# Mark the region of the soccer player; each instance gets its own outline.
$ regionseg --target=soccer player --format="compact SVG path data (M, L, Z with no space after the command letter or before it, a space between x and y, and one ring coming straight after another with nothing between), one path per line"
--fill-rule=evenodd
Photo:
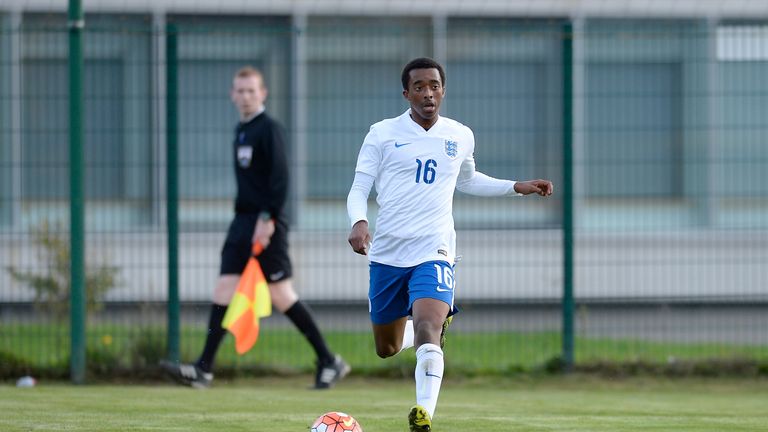
M416 403L409 412L408 419L411 432L430 431L444 371L443 351L444 333L454 314L454 287L455 235L452 207L454 190L481 196L552 195L554 185L548 180L511 181L492 178L475 170L474 154L475 146L474 136L469 127L438 114L445 92L446 75L442 66L430 58L417 58L405 65L401 76L403 95L411 107L402 115L373 124L364 140L358 157L355 175L347 200L348 213L352 227L348 240L354 252L369 256L370 264L369 306L377 354L384 359L412 346L416 348ZM378 215L376 232L372 242L367 219L367 200L374 182L377 190Z
M244 67L235 74L231 91L231 100L239 111L240 119L235 131L234 142L230 151L233 156L237 188L234 219L231 223L221 253L220 276L214 291L206 341L201 355L194 364L179 364L163 361L163 368L180 383L199 388L209 387L213 378L212 370L217 349L227 332L221 325L228 305L236 290L240 276L250 258L253 243L259 242L264 248L257 258L264 272L274 307L286 315L306 338L317 355L316 389L327 389L350 372L350 367L341 357L330 351L308 308L299 299L291 283L292 266L288 251L288 224L283 209L287 194L289 175L283 136L279 125L265 111L264 103L268 93L261 72L251 67Z

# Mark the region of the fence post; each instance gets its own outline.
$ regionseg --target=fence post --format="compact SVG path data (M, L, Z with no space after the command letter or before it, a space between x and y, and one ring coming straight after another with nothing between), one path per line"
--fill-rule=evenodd
M83 62L82 35L84 23L81 0L70 0L68 7L68 35L69 51L68 55L69 87L69 167L70 189L70 348L70 378L73 383L82 384L85 378L86 360L86 340L85 336L86 316L84 248L84 174L83 131Z
M563 286L562 309L562 356L564 371L570 371L574 361L574 309L573 286L573 181L573 156L572 152L573 134L573 26L569 20L563 25L562 38L562 94L563 116L562 120L563 136L563 183L562 187L563 235Z
M167 24L166 29L166 100L167 154L166 165L167 179L166 183L168 252L168 290L167 313L168 317L167 330L167 358L172 361L178 361L180 357L180 335L179 312L180 308L178 286L178 160L177 149L178 127L177 123L178 91L177 44L177 27L173 24Z

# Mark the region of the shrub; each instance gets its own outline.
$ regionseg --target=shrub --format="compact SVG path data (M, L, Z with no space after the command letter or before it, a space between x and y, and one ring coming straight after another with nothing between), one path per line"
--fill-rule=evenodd
M13 353L2 350L0 350L0 376L5 377L18 377L24 375L29 374L29 367L28 362Z
M88 372L96 376L111 376L122 366L121 361L122 355L111 346L104 346L100 344L91 344L86 349L86 363Z
M38 256L44 269L43 273L32 273L22 272L10 265L7 269L13 279L26 285L34 291L34 305L37 310L49 316L59 322L63 322L68 318L70 302L71 283L70 272L70 244L59 223L52 230L47 221L43 222L32 229L33 242L38 249ZM86 268L85 284L87 312L93 312L101 309L103 296L117 285L118 268L110 265L104 265L97 267Z
M130 352L133 366L138 368L155 367L166 355L166 338L160 330L155 330L146 328L141 330L133 339Z

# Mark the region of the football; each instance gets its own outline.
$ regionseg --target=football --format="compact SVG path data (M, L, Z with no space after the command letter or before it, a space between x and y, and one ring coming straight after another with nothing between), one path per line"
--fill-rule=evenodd
M351 416L342 412L329 412L322 415L316 419L310 428L310 432L363 432L363 430L359 423Z

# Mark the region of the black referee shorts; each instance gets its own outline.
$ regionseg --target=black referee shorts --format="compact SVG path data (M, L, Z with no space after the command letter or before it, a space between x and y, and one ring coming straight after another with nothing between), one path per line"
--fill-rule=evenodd
M241 274L244 269L251 254L251 241L255 230L257 219L257 214L236 214L228 230L227 237L221 251L221 257L220 274ZM279 218L275 222L275 231L268 246L257 258L268 282L276 282L292 277L292 266L288 251L288 224Z

